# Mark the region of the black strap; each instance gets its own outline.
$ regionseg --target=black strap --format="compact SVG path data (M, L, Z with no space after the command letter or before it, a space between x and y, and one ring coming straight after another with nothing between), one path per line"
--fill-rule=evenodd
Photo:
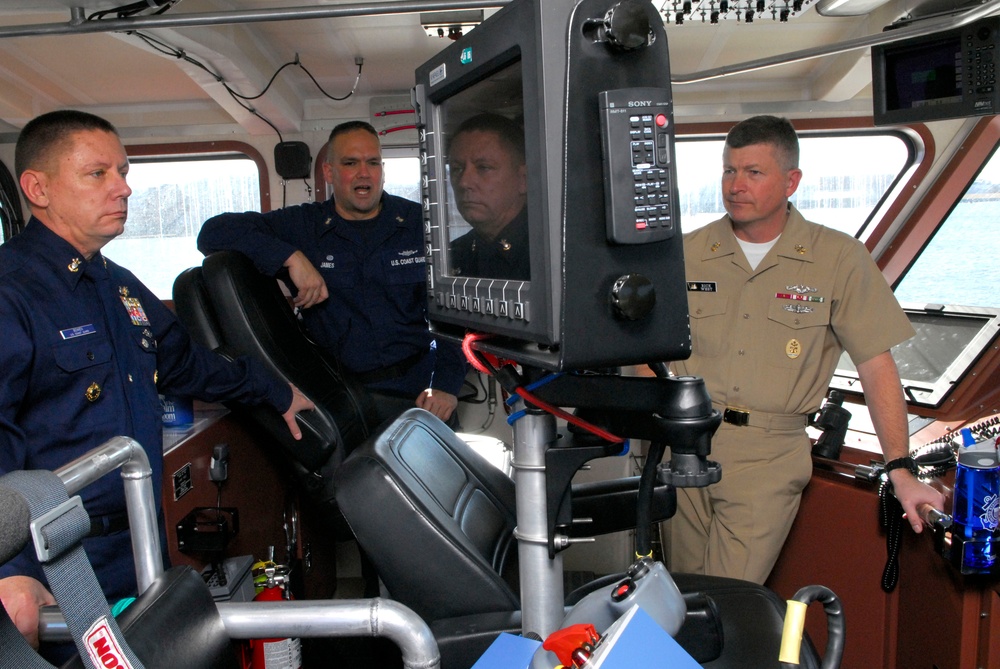
M899 575L899 556L903 514L903 508L893 493L892 484L885 478L881 483L879 489L879 502L880 524L886 532L887 561L883 572L881 586L884 592L889 593L895 589Z
M87 536L90 537L105 536L123 531L129 529L128 517L126 512L123 512L101 516L90 516L90 530Z

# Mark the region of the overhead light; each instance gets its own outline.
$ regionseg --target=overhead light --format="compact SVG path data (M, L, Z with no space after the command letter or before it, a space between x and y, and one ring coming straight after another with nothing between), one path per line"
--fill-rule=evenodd
M860 16L868 14L877 8L889 1L887 0L819 0L816 5L816 10L820 15L830 17Z

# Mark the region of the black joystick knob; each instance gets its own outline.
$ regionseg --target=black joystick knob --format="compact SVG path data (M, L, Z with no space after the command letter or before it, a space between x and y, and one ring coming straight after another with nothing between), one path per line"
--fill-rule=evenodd
M656 293L652 282L646 277L640 274L626 274L616 280L611 290L611 302L618 316L625 319L635 321L646 317L652 310L656 302Z
M608 42L613 45L625 50L631 50L643 47L651 42L652 31L648 16L642 3L638 0L623 0L607 11L604 20L605 36Z

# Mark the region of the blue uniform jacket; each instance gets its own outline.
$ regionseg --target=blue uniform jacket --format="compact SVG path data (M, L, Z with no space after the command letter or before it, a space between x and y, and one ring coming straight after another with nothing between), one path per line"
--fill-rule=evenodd
M314 340L338 358L348 371L360 374L386 368L419 357L419 361L398 377L369 384L369 388L415 398L421 391L430 387L458 395L467 371L460 347L447 341L435 341L428 328L426 274L421 210L418 203L383 193L381 211L374 220L346 221L336 213L333 200L284 208L263 214L254 212L222 214L206 221L198 237L198 248L205 254L223 250L237 250L250 258L261 273L278 277L286 259L300 249L326 279L330 298L302 312L304 323Z
M0 474L17 469L55 469L118 435L133 437L147 451L152 468L156 500L161 499L162 469L162 410L157 393L184 395L207 401L230 399L257 405L266 403L283 412L291 405L291 389L246 358L232 363L193 342L174 316L133 274L97 253L90 262L34 217L23 232L0 246L0 351ZM135 577L128 531L84 539L85 548L106 594L112 599L135 594ZM91 517L124 513L124 491L119 472L113 472L79 492ZM23 573L46 581L28 549L0 568L0 577Z

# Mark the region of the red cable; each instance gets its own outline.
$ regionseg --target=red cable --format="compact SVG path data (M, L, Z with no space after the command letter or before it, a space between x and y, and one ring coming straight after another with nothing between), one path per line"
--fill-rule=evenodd
M588 431L612 443L624 443L625 439L612 434L595 425L581 419L541 400L522 387L518 387L515 392L526 401L545 411L563 419L570 423Z
M595 425L541 400L522 386L515 389L516 394L528 402L547 412L563 419L570 423L590 432L603 439L612 443L624 443L625 439L612 434ZM482 333L468 332L462 342L462 350L470 364L479 372L489 375L495 375L498 368L510 362L506 360L502 360L496 356L474 348L476 342L490 338L492 335ZM484 364L480 356L493 368L491 369Z

